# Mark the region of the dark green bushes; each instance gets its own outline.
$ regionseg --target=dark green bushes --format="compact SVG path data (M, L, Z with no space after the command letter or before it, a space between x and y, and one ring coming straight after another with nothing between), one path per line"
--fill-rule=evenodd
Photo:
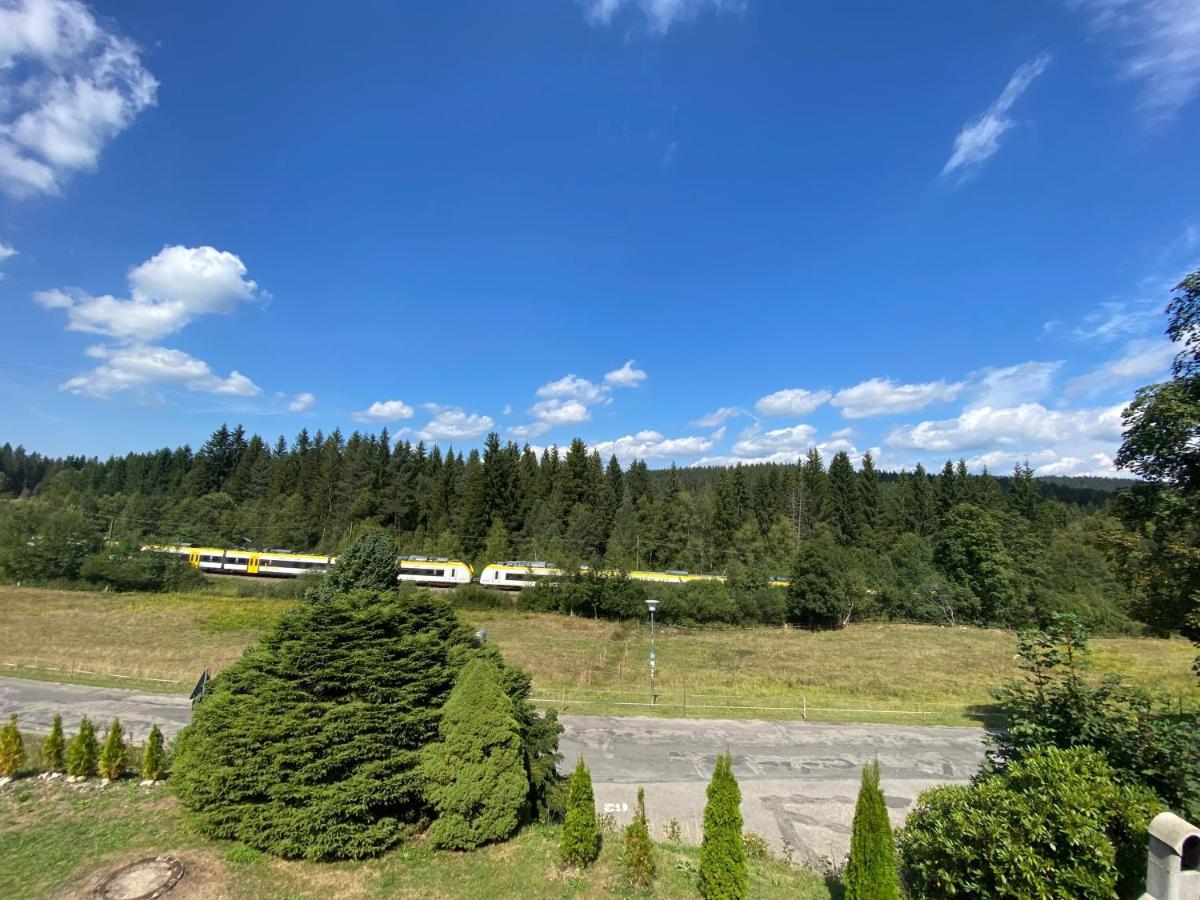
M202 576L182 557L160 553L144 552L136 545L104 547L84 560L80 569L80 577L91 584L121 591L179 591L198 588L205 583Z

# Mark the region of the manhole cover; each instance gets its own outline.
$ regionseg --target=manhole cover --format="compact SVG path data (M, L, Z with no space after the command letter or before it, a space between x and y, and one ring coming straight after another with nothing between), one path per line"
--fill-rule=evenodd
M93 891L91 896L100 900L152 900L168 892L177 884L184 874L183 864L176 858L168 856L158 856L135 861L111 873L102 880Z

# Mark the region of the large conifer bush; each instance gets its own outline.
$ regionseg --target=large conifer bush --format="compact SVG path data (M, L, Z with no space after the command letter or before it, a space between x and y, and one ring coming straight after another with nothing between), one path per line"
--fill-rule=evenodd
M880 787L880 774L878 761L864 767L852 828L850 855L844 872L845 900L900 900L900 889L895 844L888 817L886 803Z
M472 849L482 844L505 839L516 830L529 793L520 730L512 702L501 687L499 670L489 658L475 658L464 667L444 707L439 730L441 741L428 747L422 769L427 782L425 795L438 814L428 833L434 847L461 850Z
M23 740L17 725L17 717L14 713L4 726L0 727L0 777L12 777L17 773L24 761L24 747Z
M583 868L590 864L597 858L600 848L600 838L597 827L594 795L590 772L581 757L568 783L566 807L560 847L560 857L563 864Z
M699 888L704 900L741 900L748 895L748 874L742 832L743 820L740 811L741 793L733 772L731 754L727 751L718 756L712 778L707 790L707 802L704 814L704 831L700 855Z
M66 765L66 747L61 715L56 714L53 720L52 729L42 746L42 760L43 768L46 773L64 772Z
M99 749L93 724L88 717L84 716L81 720L78 733L71 741L67 749L66 761L68 774L77 777L89 777L97 774L97 765L99 753Z
M339 594L356 589L383 591L396 589L399 570L397 546L388 532L373 529L357 539L339 556L336 564L328 570L319 583L308 592L308 599L318 602L326 601Z

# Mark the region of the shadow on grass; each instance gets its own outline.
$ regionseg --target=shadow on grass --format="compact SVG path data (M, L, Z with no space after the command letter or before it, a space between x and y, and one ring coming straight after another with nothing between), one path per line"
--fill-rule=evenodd
M830 873L825 875L824 880L825 886L828 891L832 900L844 900L845 894L845 887L839 875Z
M993 730L1003 725L1003 716L999 704L972 704L963 708L965 717L977 722L983 727L989 730Z

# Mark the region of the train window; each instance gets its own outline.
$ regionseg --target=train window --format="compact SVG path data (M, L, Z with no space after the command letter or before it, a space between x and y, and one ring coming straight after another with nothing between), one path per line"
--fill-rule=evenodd
M526 580L527 576L523 573L515 572L505 572L505 580L510 581L519 581Z

